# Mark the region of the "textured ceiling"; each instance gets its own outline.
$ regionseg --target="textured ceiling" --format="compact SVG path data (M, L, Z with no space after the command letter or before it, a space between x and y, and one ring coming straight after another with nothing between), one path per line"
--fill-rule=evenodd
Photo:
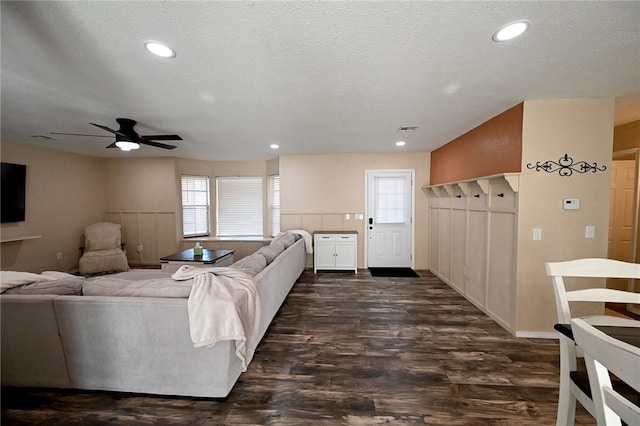
M571 98L616 98L616 124L640 119L640 2L519 2L94 2L1 2L1 141L31 144L97 156L169 156L213 160L260 160L283 154L363 152L431 151L523 100ZM139 134L177 133L184 138L173 152L146 146L131 154L104 148L114 140L107 138L51 135L55 132L109 135L88 122L117 128L115 117L135 118ZM522 38L499 44L490 40L496 28L520 18L531 21L531 28ZM145 40L161 40L178 51L175 59L156 58L142 48ZM398 133L399 126L419 125L414 133ZM393 144L402 139L408 144L399 150ZM269 149L271 143L280 144L279 152Z

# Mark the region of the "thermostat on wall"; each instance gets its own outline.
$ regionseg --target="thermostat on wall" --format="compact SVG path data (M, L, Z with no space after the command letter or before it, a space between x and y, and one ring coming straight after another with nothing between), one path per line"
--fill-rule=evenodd
M579 209L580 207L580 199L569 198L565 198L563 201L563 209L572 210Z

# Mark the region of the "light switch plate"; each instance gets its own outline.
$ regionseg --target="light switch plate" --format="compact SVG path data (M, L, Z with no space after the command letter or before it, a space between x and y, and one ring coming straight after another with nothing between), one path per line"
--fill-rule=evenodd
M533 231L533 239L534 241L538 241L542 240L542 229L540 228L534 228Z
M596 238L595 237L595 226L591 226L587 225L585 229L585 238L590 239Z

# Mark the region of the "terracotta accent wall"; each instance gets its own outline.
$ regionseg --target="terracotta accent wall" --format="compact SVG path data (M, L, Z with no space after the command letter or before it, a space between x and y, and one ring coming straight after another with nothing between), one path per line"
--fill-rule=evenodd
M433 185L458 181L502 173L521 171L522 141L523 103L520 103L441 147L431 153L431 161L430 184Z

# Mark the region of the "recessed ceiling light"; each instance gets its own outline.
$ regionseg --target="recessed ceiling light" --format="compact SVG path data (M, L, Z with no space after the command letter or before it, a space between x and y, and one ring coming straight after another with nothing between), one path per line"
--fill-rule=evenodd
M397 141L395 144L396 146L401 147L406 145L406 142L404 141Z
M499 42L511 40L523 34L529 27L531 23L526 20L520 20L508 24L500 28L492 37L494 41Z
M279 145L277 144L271 144L270 147L272 149L279 149Z
M145 48L150 52L158 56L165 58L173 58L177 55L172 49L165 45L159 42L155 41L146 41L144 44Z

